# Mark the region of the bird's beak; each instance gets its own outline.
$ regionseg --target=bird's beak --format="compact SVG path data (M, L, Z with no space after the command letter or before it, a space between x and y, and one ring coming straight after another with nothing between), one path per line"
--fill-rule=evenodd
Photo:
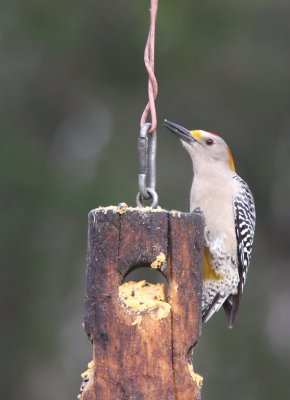
M175 123L169 121L165 119L163 123L163 125L178 136L184 141L188 143L192 143L197 141L196 140L192 135L190 131L183 127Z

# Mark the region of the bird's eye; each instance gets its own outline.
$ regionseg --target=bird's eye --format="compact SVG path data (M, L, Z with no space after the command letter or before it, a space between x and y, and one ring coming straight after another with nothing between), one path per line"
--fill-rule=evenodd
M211 144L212 146L214 142L213 139L208 138L206 141L206 144L210 146Z

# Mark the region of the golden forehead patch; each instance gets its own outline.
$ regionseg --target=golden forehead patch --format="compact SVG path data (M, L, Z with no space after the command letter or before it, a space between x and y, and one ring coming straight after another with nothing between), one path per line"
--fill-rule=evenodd
M201 131L199 130L193 130L191 131L190 131L192 136L197 139L202 139L203 137L203 135Z

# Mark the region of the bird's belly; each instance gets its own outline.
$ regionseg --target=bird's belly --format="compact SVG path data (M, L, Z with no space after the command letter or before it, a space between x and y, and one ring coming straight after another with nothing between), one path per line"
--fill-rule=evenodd
M206 309L213 300L216 295L218 294L225 299L230 295L234 295L238 293L239 276L236 259L232 256L230 256L222 251L217 251L216 247L205 247L204 256L203 292L202 299L203 309Z

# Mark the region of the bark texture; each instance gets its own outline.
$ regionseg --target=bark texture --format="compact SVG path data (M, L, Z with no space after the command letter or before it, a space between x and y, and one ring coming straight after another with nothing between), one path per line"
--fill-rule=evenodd
M89 215L88 251L87 262L87 281L85 305L85 330L93 345L93 360L83 377L82 394L78 397L83 400L158 400L200 400L201 377L195 374L191 365L193 348L199 337L201 329L201 308L203 241L203 219L197 212L191 214L158 210L129 208L120 210L116 206L92 210ZM132 283L132 290L127 285L120 296L124 277L134 268L145 265L149 268L160 270L167 279L169 285L167 298L162 300L160 293L160 285L156 285L156 296L152 285Z

